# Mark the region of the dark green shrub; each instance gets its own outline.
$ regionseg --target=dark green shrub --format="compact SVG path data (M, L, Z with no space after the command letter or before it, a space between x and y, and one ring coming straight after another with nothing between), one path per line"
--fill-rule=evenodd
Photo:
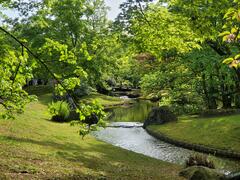
M209 160L207 156L203 155L195 154L196 155L192 155L187 159L186 164L187 167L194 166L202 166L207 167L213 169L215 169L215 165L214 165L213 161Z
M68 119L70 112L70 108L68 103L63 101L56 101L58 102L53 102L49 105L48 109L50 113L52 116L51 120L53 121L60 122L64 122L68 121Z

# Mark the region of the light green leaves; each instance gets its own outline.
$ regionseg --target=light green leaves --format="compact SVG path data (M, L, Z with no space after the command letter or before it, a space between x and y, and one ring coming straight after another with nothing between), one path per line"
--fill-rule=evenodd
M236 56L232 58L228 58L223 61L223 63L229 65L229 67L234 68L239 68L240 66L240 54L236 55Z
M48 58L52 58L49 60L56 61L65 62L71 64L76 64L76 57L72 51L68 50L68 46L66 44L62 44L57 41L51 40L53 39L46 38L46 41L44 45L39 50L40 53L45 54L45 56L48 55Z
M166 52L175 52L175 55L187 52L194 48L200 48L199 42L200 38L192 31L190 26L189 19L184 17L179 14L175 14L167 10L166 8L160 7L156 5L151 7L153 9L150 9L145 13L147 17L150 24L136 19L133 24L133 30L135 34L133 38L137 43L136 47L139 47L145 51L151 53L157 57L163 57Z
M48 109L49 113L53 116L51 117L58 116L59 120L60 121L64 122L69 116L70 112L70 107L68 103L64 101L59 101L55 102L52 102L52 103L48 105Z
M233 27L232 26L231 31L225 31L219 34L219 36L223 37L223 41L230 43L236 41L240 38L239 33L239 29L237 27Z
M224 64L228 64L233 63L231 62L235 59L233 58L228 58L223 61Z
M234 14L236 13L236 9L234 8L229 8L226 14L224 15L224 19L232 18L230 19L232 19Z
M24 50L23 53L21 47L13 48L8 38L2 34L0 34L1 45L0 46L0 55L1 53L0 62L0 75L1 73L0 80L0 106L4 108L4 111L1 111L0 116L7 118L12 118L15 113L19 113L23 112L25 105L36 98L34 97L28 96L28 94L22 89L28 79L32 78L32 68L31 63L29 63L28 55Z
M77 67L74 71L74 72L77 77L81 77L86 78L88 77L88 74L84 71L82 67L78 66L80 67Z
M96 101L91 102L93 103L87 104L81 104L79 108L78 110L77 108L77 113L79 113L79 120L73 121L72 120L71 125L78 125L79 129L79 134L84 138L90 131L94 131L98 130L99 127L105 127L106 125L104 118L106 117L106 113L104 111L104 107Z
M220 34L220 36L223 36L223 41L230 43L230 46L231 44L233 49L235 45L236 46L240 46L239 45L240 34L239 36L240 28L239 23L240 21L240 11L237 7L233 7L229 8L224 17L226 20L225 24L223 28L226 29L231 29L231 31L225 31ZM240 58L240 54L239 54L234 57L230 57L224 60L223 63L229 65L229 67L234 68L238 68L240 67L239 63ZM233 1L239 5L240 2L238 1Z

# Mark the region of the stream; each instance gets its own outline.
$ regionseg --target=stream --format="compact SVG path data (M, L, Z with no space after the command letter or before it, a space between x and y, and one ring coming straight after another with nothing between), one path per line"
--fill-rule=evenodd
M111 114L109 127L93 133L94 136L98 139L119 147L148 156L165 161L177 164L183 165L188 157L192 154L196 154L197 152L175 146L157 139L147 133L142 127L142 123L147 116L154 104L148 101L136 101L132 106L128 107L121 107L115 108L110 110ZM240 171L240 162L236 160L211 156L208 157L214 161L217 170L226 174ZM201 152L197 154L202 154Z

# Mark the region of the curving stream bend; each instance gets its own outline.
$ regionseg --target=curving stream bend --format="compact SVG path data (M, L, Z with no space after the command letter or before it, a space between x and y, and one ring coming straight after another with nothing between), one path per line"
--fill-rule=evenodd
M158 159L169 162L183 165L188 157L192 154L197 152L175 146L157 139L148 134L142 127L141 121L144 119L139 119L141 122L112 122L108 125L111 126L99 131L92 133L98 139L119 147L132 151L139 153ZM235 160L229 159L210 156L210 157L214 162L218 170L226 174L234 172L240 171L240 162ZM133 115L133 111L136 111L140 106L140 111L137 110L137 114L138 118L140 117L139 114L143 113L142 116L146 116L147 112L145 111L149 111L149 107L147 105L148 110L143 111L143 106L146 106L146 102L144 102L142 106L138 102L135 106L129 108L115 109L118 111L113 113L118 115L118 117L113 116L111 120L117 119L119 121L119 116L125 121L130 120ZM133 120L136 121L136 119Z

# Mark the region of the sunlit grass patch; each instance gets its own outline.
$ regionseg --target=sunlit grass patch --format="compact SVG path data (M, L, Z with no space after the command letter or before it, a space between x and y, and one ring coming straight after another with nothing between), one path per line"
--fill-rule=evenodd
M231 116L227 116L211 118L195 118L189 117L188 119L185 117L177 122L167 124L158 126L149 126L150 129L156 132L160 132L166 135L178 140L182 140L190 143L206 145L211 147L228 150L232 150L240 152L240 115L235 115Z

